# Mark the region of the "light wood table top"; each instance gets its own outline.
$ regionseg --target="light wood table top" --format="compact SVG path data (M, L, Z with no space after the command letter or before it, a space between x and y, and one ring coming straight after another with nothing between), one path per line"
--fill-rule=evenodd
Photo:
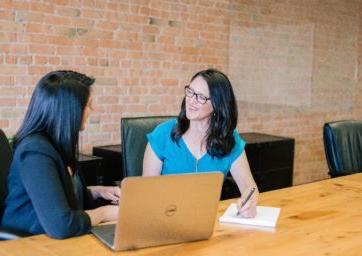
M362 255L362 173L348 176L267 192L260 195L260 205L281 207L281 212L276 229L262 229L249 226L244 226L216 223L214 235L210 240L149 248L135 251L119 252L113 252L91 235L61 240L54 240L44 235L40 235L14 241L0 242L0 255L12 256L19 255L84 255L88 256L99 255L220 255L243 255L247 256L268 255L329 255ZM218 217L222 214L233 200L220 201Z

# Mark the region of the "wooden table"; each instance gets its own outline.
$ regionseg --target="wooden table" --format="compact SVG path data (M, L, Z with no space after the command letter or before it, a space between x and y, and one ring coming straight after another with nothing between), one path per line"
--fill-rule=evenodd
M63 240L57 240L51 239L44 235L35 236L15 241L0 242L0 255L84 255L88 256L117 254L122 255L242 255L250 256L263 255L349 255L362 255L362 173L339 178L267 192L260 195L260 205L282 207L281 214L276 229L263 230L256 227L231 225L216 223L214 235L210 240L144 249L136 251L120 252L116 253L111 251L91 235ZM233 200L220 202L219 213L220 216Z

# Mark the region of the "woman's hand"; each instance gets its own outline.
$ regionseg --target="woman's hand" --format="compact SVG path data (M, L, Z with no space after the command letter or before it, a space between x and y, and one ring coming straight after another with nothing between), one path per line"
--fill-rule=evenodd
M258 201L259 193L257 186L252 176L248 162L245 151L233 162L230 171L242 195L240 199L237 200L237 205L238 211L240 216L244 218L252 218L256 216L256 206ZM249 198L249 196L254 187L255 189Z
M110 200L112 204L118 204L121 195L121 191L119 187L117 186L89 186L88 188L91 192L92 195L94 199L98 198L102 198L108 200Z
M244 218L254 218L256 215L256 207L258 200L259 193L257 189L255 189L255 190L249 199L248 198L249 192L250 194L251 189L247 189L242 195L240 199L237 200L237 203L238 215Z
M118 215L118 211L119 207L114 205L107 205L91 210L87 210L85 211L88 215L90 218L92 227L93 226L100 224L98 223L113 221L117 220Z

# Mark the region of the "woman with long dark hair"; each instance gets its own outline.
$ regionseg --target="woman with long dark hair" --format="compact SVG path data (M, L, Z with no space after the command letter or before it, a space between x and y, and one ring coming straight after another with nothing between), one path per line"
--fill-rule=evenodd
M240 137L236 129L237 121L237 105L230 81L224 73L214 69L208 69L196 73L192 78L190 84L185 87L185 97L182 102L181 109L177 119L172 119L161 124L151 133L147 135L148 140L143 163L143 176L149 176L197 172L221 171L226 175L230 171L237 184L242 196L238 201L239 212L242 217L254 217L256 213L256 206L258 199L258 190L251 174L245 151L245 143Z
M14 139L14 154L8 177L8 192L0 224L4 227L32 234L40 234L45 233L54 238L63 238L81 235L89 232L92 225L105 221L115 220L117 216L118 206L108 205L92 209L93 204L92 199L101 197L114 202L118 201L120 194L119 187L111 187L95 186L86 188L77 170L77 151L79 132L84 129L87 118L92 110L91 86L95 80L83 74L72 71L53 71L44 76L38 83L34 91L24 120Z

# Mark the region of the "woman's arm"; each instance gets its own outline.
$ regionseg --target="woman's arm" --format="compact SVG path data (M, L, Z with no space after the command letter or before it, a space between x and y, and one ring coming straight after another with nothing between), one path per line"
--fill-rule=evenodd
M241 216L246 218L255 217L256 213L256 207L258 200L258 196L259 194L257 186L252 176L249 165L246 155L245 150L232 164L230 171L233 177L236 182L238 187L241 194L241 198L237 202L239 212ZM254 187L255 191L251 197L241 209L240 207L242 202L244 202L245 198Z
M148 142L146 148L143 161L143 176L157 176L161 174L161 171L163 163L157 156L154 152L152 148Z
M116 220L119 206L105 206L97 208L93 210L85 211L76 209L72 209L66 196L65 189L59 177L59 168L55 161L51 156L41 152L26 152L21 159L19 172L23 183L34 208L40 223L46 233L51 237L61 239L69 237L81 235L89 232L91 225L95 225L101 222Z
M65 189L61 180L59 166L51 153L45 152L28 151L24 152L17 158L20 177L23 184L41 225L44 230L49 236L60 239L73 236L81 235L89 232L91 225L91 221L89 217L84 211L76 209L72 209L66 196ZM70 184L69 189L72 188Z

